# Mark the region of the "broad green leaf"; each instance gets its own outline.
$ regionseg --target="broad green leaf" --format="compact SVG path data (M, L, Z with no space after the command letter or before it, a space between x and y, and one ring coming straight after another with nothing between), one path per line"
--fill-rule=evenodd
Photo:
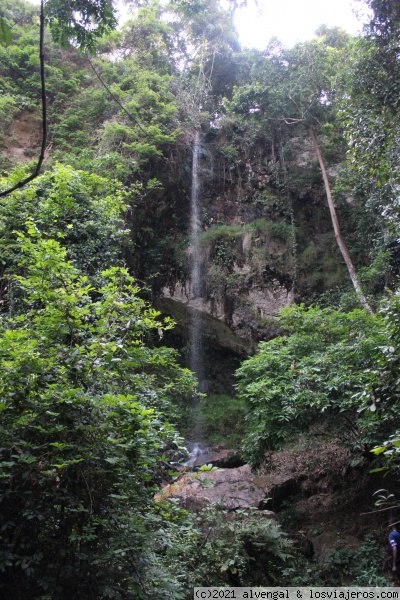
M371 452L377 455L382 454L387 448L383 446L379 447L377 447L371 450Z

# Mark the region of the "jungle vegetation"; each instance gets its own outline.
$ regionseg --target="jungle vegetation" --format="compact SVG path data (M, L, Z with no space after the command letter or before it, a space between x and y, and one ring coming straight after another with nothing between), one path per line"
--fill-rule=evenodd
M157 488L174 476L174 465L186 456L182 431L186 431L197 382L178 350L168 343L175 322L153 308L162 289L188 279L188 200L191 184L191 146L196 129L204 139L204 204L201 243L204 260L204 293L224 304L228 318L249 281L234 270L249 260L255 282L269 276L286 286L296 301L275 317L270 336L237 368L234 414L247 424L241 430L244 457L256 470L268 454L316 427L336 433L355 459L368 456L371 469L397 474L400 467L399 403L400 399L400 291L398 287L400 224L400 62L400 10L395 0L367 0L373 16L356 39L340 29L321 25L314 39L287 49L275 38L261 50L241 48L232 18L239 1L223 8L218 0L126 0L131 16L120 26L112 0L42 0L40 7L22 0L0 0L0 455L0 596L9 599L190 598L193 585L336 585L334 562L329 574L310 572L278 525L263 526L252 512L232 524L216 508L194 515L173 504L153 500ZM366 586L366 573L376 572L363 558L376 549L366 543L354 559L353 582ZM212 423L230 397L219 396L217 412L203 399L207 419ZM266 239L285 245L269 268ZM243 236L247 231L255 241L249 256L243 254ZM224 216L236 202L241 222L227 222Z

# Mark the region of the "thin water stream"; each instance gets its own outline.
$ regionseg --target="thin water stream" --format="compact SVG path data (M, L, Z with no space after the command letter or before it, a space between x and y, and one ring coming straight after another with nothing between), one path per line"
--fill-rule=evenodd
M193 144L192 179L190 206L190 229L189 233L190 249L190 291L191 311L189 341L189 367L196 376L201 390L201 382L204 378L203 349L203 321L201 307L202 283L200 241L201 225L201 135L196 131L194 135ZM189 460L189 465L196 460L200 450L201 428L200 422L196 418L193 423L190 438L194 443ZM198 402L198 396L193 396L193 409Z
M190 221L190 293L192 302L192 306L196 306L196 299L201 297L201 290L202 286L201 277L201 262L199 237L201 230L200 207L201 193L200 168L201 146L201 140L200 133L196 131L194 136L193 151L192 174L191 202ZM197 376L200 382L203 374L203 351L202 328L202 316L201 311L194 308L191 312L190 335L190 368Z
M206 368L206 362L204 358L204 338L203 303L202 258L201 253L200 236L202 231L201 220L202 210L201 177L201 160L203 151L201 133L196 131L193 138L192 181L190 204L189 256L190 264L190 286L189 291L191 310L189 338L189 367L198 379L200 392L206 391L204 385L207 379ZM195 411L199 418L194 420L188 441L188 449L190 454L185 464L191 470L199 465L209 462L213 456L220 462L225 461L228 467L243 464L238 457L235 461L229 460L229 455L216 457L215 451L204 442L204 432L202 428L201 418L199 411ZM193 409L199 401L196 394L193 398Z

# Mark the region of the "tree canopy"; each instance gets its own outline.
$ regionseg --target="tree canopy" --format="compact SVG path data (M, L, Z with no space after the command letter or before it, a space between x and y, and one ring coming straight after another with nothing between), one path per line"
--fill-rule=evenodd
M312 443L318 436L333 439L351 455L350 467L397 475L399 468L399 227L399 10L396 1L369 0L372 18L360 36L352 37L338 27L319 26L314 39L285 48L278 39L267 40L264 50L242 49L234 25L234 11L245 1L194 0L132 0L126 3L129 18L119 26L113 0L42 0L40 8L20 0L0 0L0 428L0 595L9 598L168 598L189 599L193 585L273 585L278 582L308 582L315 572L275 522L261 523L255 511L226 515L214 506L193 514L156 496L160 486L177 478L187 453L184 438L199 432L193 416L203 412L217 430L224 412L229 426L241 416L242 455L254 470L267 468L270 454L304 437ZM191 243L189 229L195 139L201 185L198 240L201 281L196 298L190 298ZM205 367L198 377L188 369L190 349L189 321L203 312ZM198 388L219 390L198 404ZM321 574L321 584L342 582ZM380 501L392 508L390 496Z

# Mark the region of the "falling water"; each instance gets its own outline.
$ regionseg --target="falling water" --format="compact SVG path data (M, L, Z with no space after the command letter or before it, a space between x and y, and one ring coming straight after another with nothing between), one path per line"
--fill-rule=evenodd
M191 312L190 335L190 368L197 376L201 381L203 367L202 360L202 316L201 311L196 309L200 303L201 295L201 265L199 235L201 230L200 211L200 168L201 142L199 132L195 132L193 147L192 178L191 199L190 236L190 294L192 306L195 307Z

